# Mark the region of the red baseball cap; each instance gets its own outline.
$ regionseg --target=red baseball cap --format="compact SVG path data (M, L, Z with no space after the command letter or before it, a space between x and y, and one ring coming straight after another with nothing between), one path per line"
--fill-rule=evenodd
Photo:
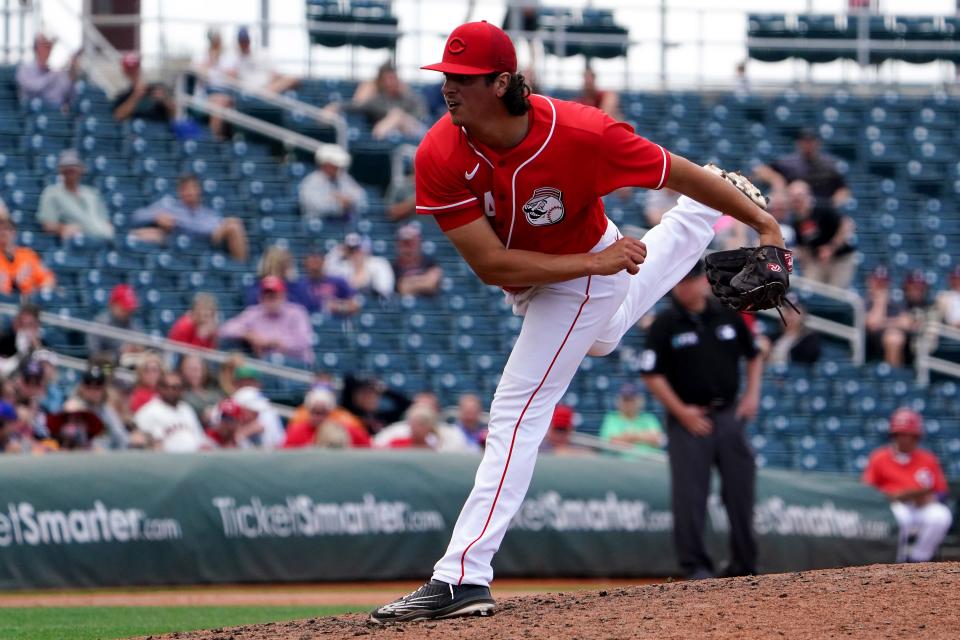
M555 408L551 422L551 428L558 430L571 430L573 427L573 423L574 413L572 408L566 405L558 404Z
M279 277L270 275L265 277L261 280L261 292L278 292L282 293L286 291L286 286L283 280Z
M112 290L109 299L109 304L116 304L128 311L133 311L137 309L138 305L138 300L134 289L129 284L118 284Z
M244 409L235 401L229 398L225 398L218 403L218 407L221 418L238 419L243 418Z
M896 410L892 415L890 419L890 427L889 432L893 435L902 434L920 436L923 434L923 421L921 416L913 410L904 407Z
M485 21L463 24L455 29L448 37L441 62L421 67L422 69L462 75L484 75L495 72L515 73L517 69L517 58L515 48L509 36L501 29Z

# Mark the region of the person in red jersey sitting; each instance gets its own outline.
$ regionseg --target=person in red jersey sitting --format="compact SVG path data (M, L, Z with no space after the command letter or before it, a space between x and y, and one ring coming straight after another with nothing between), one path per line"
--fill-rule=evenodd
M948 507L939 501L947 494L947 485L938 458L928 450L917 448L923 433L923 423L920 415L908 408L900 408L891 415L890 424L891 445L879 448L872 453L863 477L864 482L883 492L891 501L891 509L900 527L900 537L897 556L897 562L924 562L932 559L952 523L952 515ZM914 533L916 537L910 545Z

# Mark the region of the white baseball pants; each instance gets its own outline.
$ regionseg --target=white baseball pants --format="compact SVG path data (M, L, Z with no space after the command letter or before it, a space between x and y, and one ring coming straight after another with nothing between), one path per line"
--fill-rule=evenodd
M897 557L897 562L925 562L932 559L952 524L952 515L948 507L938 502L932 502L921 507L901 502L892 502L891 508L900 529ZM908 544L910 536L915 533L916 537L912 546Z
M451 584L488 585L493 576L491 561L528 490L540 444L547 432L555 406L560 401L585 355L611 354L625 333L692 268L714 236L713 227L722 214L684 196L675 207L666 213L661 221L643 237L648 253L636 276L623 271L611 276L591 276L537 288L523 299L524 319L521 332L506 365L491 406L485 452L475 478L475 484L456 523L447 551L435 566L433 578ZM612 222L592 253L606 248L621 236Z

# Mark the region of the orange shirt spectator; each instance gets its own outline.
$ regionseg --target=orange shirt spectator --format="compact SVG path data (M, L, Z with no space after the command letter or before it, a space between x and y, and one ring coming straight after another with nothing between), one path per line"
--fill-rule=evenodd
M0 201L0 262L0 294L7 295L17 292L27 295L43 289L51 289L55 284L55 275L44 266L36 252L29 248L16 246L16 228L4 204Z
M348 437L351 447L370 447L370 437L363 425L357 418L345 410L336 406L335 398L331 392L325 389L315 389L308 393L303 406L297 409L287 427L284 448L296 448L314 445L319 431L324 424L330 423L340 426Z

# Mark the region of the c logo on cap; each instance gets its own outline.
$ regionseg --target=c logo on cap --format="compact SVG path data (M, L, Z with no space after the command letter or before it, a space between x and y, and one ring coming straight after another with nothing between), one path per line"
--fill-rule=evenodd
M449 41L447 48L449 52L456 55L464 52L466 48L466 45L462 39L457 36Z

